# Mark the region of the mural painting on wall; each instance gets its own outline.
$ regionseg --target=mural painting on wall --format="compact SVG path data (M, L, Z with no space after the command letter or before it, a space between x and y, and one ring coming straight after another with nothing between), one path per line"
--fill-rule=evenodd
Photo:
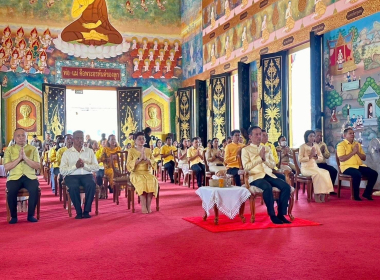
M13 88L26 80L39 88L43 82L48 83L55 83L57 70L56 61L90 61L119 63L126 65L126 75L137 77L129 79L132 85L145 79L158 80L161 88L176 87L176 82L172 83L166 80L182 76L181 63L181 43L173 37L173 32L179 36L180 28L179 2L174 0L156 1L133 0L121 3L107 0L73 1L49 1L49 5L36 1L24 1L21 10L19 0L2 1L0 9L0 81L4 86L5 91ZM132 57L132 41L131 31L135 33L145 33L147 41L145 47L143 38L137 38L136 46L144 50L142 57L137 54ZM134 71L134 58L139 58L139 68L141 75ZM160 37L154 43L154 37L158 27L160 31ZM149 50L158 47L153 56L149 55ZM160 49L164 49L164 57L160 56ZM159 65L155 62L160 59Z
M349 127L354 128L356 141L362 143L364 151L370 154L366 161L368 165L377 166L380 158L374 156L379 150L374 145L379 143L380 131L380 26L379 18L380 13L365 18L325 34L324 41L325 46L324 61L325 85L324 95L326 120L325 125L325 140L330 150L334 152L337 144L343 139L343 130Z
M229 12L236 15L237 19L232 20L233 15L226 19L221 9L218 9L219 6L223 7L224 0L216 0L203 9L203 39L204 43L203 70L205 71L251 51L262 47L267 44L282 38L288 37L293 33L339 12L348 9L353 5L363 2L364 0L351 1L347 0L316 0L312 1L304 0L280 0L263 8L255 7L255 11L260 10L253 14L252 5L259 5L258 1L249 2L246 7L242 9L242 2ZM250 12L241 20L239 17L239 13L246 9ZM207 35L214 31L214 28L216 33L215 37L211 39ZM216 30L217 26L224 26L225 28ZM220 42L220 48L214 44ZM212 27L213 17L216 21Z
M259 125L258 118L258 112L260 108L258 107L258 103L261 100L258 95L258 74L257 63L258 62L254 61L250 63L250 76L251 106L251 117L252 115L251 125Z

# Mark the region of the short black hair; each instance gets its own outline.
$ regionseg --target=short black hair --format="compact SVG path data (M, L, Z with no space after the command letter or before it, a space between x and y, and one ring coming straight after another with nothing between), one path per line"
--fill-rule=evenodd
M136 140L138 136L144 136L145 138L145 136L144 132L136 132L138 133L134 134L134 140Z
M352 131L354 130L350 127L346 128L343 132L344 135L346 135L348 131L352 130Z
M251 135L251 133L254 129L258 129L262 130L261 127L257 126L251 126L248 130L248 135Z
M156 141L156 147L157 145L157 144L160 140L162 143L162 140L158 138Z
M172 137L168 136L167 136L165 141L169 140L167 139L172 139Z
M84 134L83 131L79 130L77 130L73 132L73 136L74 136L79 133Z
M228 141L225 139L223 139L222 142L222 144Z
M284 135L280 135L278 138L278 143L280 140L280 139L284 137L285 139L285 136Z
M63 137L66 138L69 136L72 136L72 134L67 134Z
M260 130L263 132L266 132L266 130L264 129Z
M35 133L32 137L32 138L36 138L37 136Z
M227 140L231 140L231 137L229 136L228 135Z
M304 135L304 139L305 143L308 143L308 136L313 133L315 134L315 131L313 130L307 130Z
M193 137L191 141L191 142L195 142L193 141L198 140L199 137Z
M234 136L235 133L239 133L240 134L241 133L240 130L232 130L230 134L232 136Z
M151 133L151 131L152 131L150 127L146 127L144 130L144 133L147 134Z

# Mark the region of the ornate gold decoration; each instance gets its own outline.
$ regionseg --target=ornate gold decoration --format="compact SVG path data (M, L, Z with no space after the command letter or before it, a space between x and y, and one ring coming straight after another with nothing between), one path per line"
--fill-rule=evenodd
M180 135L180 127L179 116L180 112L179 111L179 92L177 91L175 91L176 103L176 134L179 135Z
M48 96L50 88L47 84L45 87L44 98L44 123L48 124Z
M51 130L55 136L60 135L62 135L62 131L64 130L64 125L62 125L61 120L61 116L60 118L59 112L58 103L54 109L53 108L53 113L51 118L50 121Z
M135 121L133 112L130 106L127 106L126 110L126 114L124 122L121 123L121 131L124 133L125 137L126 140L124 142L126 142L128 139L130 133L134 133L136 132L138 127L138 123ZM123 143L125 145L127 144Z
M160 108L161 112L161 120L165 120L165 113L163 104L156 100L151 98L152 99L150 99L143 103L143 124L147 123L146 122L145 116L146 108L148 105L153 104L157 105ZM162 126L162 131L154 131L154 133L165 133L164 128L164 126Z
M35 106L36 110L36 131L32 132L28 132L27 131L28 135L32 135L37 134L35 135L40 135L42 134L41 123L41 103L34 99L28 96L24 96L12 102L11 107L12 105L12 112L14 112L12 115L12 130L14 131L16 128L16 118L17 114L16 112L17 106L20 102L24 101L28 101L32 103Z
M180 138L187 138L187 140L190 136L190 106L189 102L190 98L190 90L185 90L187 91L181 91L181 94L178 99L179 99L179 109L180 115L179 113L180 126L179 130L180 132L179 134Z
M258 82L258 96L257 100L258 116L258 125L261 127L263 127L263 122L262 103L262 98L263 94L262 83L262 72L263 67L261 66L259 67L258 68L257 80Z
M225 77L222 77L218 78L212 79L213 87L214 91L212 96L213 100L213 115L214 113L213 120L213 137L214 137L218 138L220 142L224 139L226 135L225 128L225 111L226 113L225 94L223 88L225 89Z

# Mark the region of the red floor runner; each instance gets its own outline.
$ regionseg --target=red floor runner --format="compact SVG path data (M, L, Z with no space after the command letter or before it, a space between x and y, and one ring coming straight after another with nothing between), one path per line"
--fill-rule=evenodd
M214 233L244 230L266 229L273 228L282 228L299 227L320 225L322 224L298 218L295 218L291 224L282 224L280 225L272 223L269 217L266 213L259 213L255 215L255 222L251 224L250 220L251 214L245 214L246 222L243 224L239 216L236 217L232 220L224 215L219 215L219 221L218 225L214 225L214 216L208 217L206 221L203 221L202 217L199 216L195 217L188 217L183 219L200 227Z
M294 216L311 221L321 222L323 226L283 228L279 230L250 230L227 232L220 234L214 234L183 220L183 217L201 217L204 212L199 198L192 189L167 183L161 183L160 200L160 211L147 215L142 214L136 198L136 214L127 209L127 202L123 193L118 206L112 202L112 194L108 200L101 200L99 204L99 215L85 220L77 220L69 218L58 198L54 196L46 183L41 181L42 193L40 222L34 224L26 222L25 212L19 215L19 223L15 225L6 224L5 202L4 195L5 179L0 179L0 279L144 279L289 279L378 279L380 272L378 261L380 254L378 249L380 232L380 198L374 197L375 201L351 202L349 190L343 190L341 198L331 197L331 201L323 204L306 202L306 195L300 192L299 201L295 202L293 210ZM257 201L256 205L257 213L266 213L266 208ZM245 214L249 214L249 206L247 202Z

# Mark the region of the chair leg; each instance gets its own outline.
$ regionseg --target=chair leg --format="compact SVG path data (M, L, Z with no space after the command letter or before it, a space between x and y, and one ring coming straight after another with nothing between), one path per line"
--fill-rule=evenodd
M63 191L63 207L66 211L67 196L66 187L64 189L62 185Z
M350 182L350 186L351 196L351 200L354 200L354 193L352 180L348 181ZM360 188L360 185L359 186Z
M307 192L308 202L311 202L312 196L312 184L311 182L307 182Z
M292 215L292 211L294 204L294 193L290 195L289 201L288 212L288 216L289 216L291 221L295 220L294 219L294 216Z
M250 199L250 203L251 217L251 223L254 223L255 221L255 196L251 195L249 199Z
M59 195L58 194L58 175L54 175L55 190L55 196Z
M158 190L156 200L156 211L159 211L159 198L160 188L158 185Z
M98 186L96 186L95 201L95 215L98 215L99 212L98 211L99 195L99 193L100 187Z
M40 214L41 198L41 190L39 187L38 193L37 208L37 220L41 219L40 218Z
M298 194L300 186L300 184L297 180L296 182L296 190L295 188L296 195L296 199L298 202Z
M195 175L194 177L194 171L192 174L192 186L194 190L195 188L195 177L194 179Z
M11 221L10 220L10 215L11 217L10 212L10 211L7 198L8 195L6 191L6 199L5 197L6 201L6 205L7 217L7 222Z
M66 192L67 196L68 211L69 217L72 217L71 206L71 200L70 196L68 192Z
M132 196L131 191L131 187L126 187L128 188L127 192L128 190L128 197L127 201L128 207L128 211L130 209L131 199Z
M181 183L181 179L182 169L179 169L178 172L178 184L180 187Z
M338 193L337 195L338 197L339 198L340 198L341 184L341 180L338 179L338 191L337 189Z
M134 198L134 191L135 193L134 186L131 190L131 199L132 209L132 213L135 213Z

